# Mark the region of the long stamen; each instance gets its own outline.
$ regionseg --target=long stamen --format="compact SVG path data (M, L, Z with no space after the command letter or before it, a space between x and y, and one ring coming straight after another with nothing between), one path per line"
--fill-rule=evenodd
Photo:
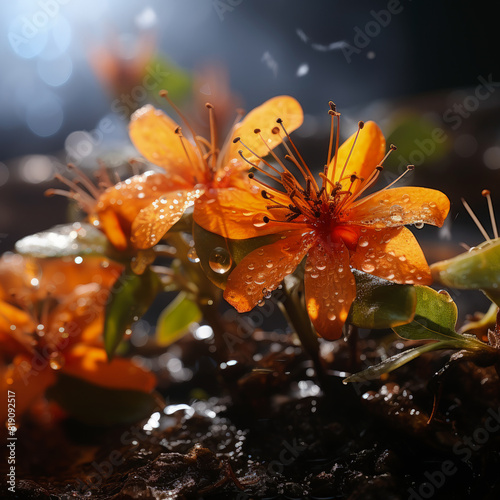
M281 176L281 172L273 166L263 158L256 153L243 142L240 137L237 137L233 139L233 143L235 143L240 142L250 153L256 157L267 166L276 173ZM249 163L256 168L259 168L245 158L243 157L247 163ZM267 175L269 174L261 169L261 171Z
M308 175L311 179L313 183L315 190L319 192L319 186L318 186L314 177L298 149L295 145L285 127L281 118L278 118L276 121L281 127L287 138L293 148Z
M383 170L383 167L380 165L376 167L376 168L372 173L370 177L365 181L364 182L364 186L360 189L357 192L354 196L350 199L345 208L353 203L370 187L375 183L379 176L381 171Z
M178 136L182 147L190 166L192 167L192 171L196 171L197 170L192 160L184 143L185 137L183 136L181 127L177 127L175 130L175 134ZM200 153L204 153L203 152L200 146L199 145ZM194 174L193 176L196 183L196 177Z
M360 133L360 131L364 126L364 122L360 121L359 123L358 121L358 129L354 140L350 151L345 163L342 171L340 177L341 178L343 177L349 161L355 146Z
M335 178L338 156L339 143L340 135L340 113L336 112L336 113L335 117L337 122L336 127L336 142L335 147L334 160L333 158L334 164L329 179L333 181ZM329 162L327 165L329 166Z
M255 177L254 173L250 173L249 172L248 177L260 185L264 188L268 195L272 195L270 194L273 193L277 196L282 196L285 194L284 193L276 189L259 179Z
M473 220L478 228L480 230L486 241L491 241L490 237L489 236L477 217L474 213L469 205L465 200L464 198L461 198L462 203Z
M494 211L493 209L490 191L486 189L482 191L482 195L487 198L489 213L494 236L494 238L498 238L499 237L498 233L498 229L496 223Z
M209 111L210 132L211 152L211 167L215 172L217 156L216 155L217 133L216 125L214 108L212 104L206 103L205 105Z
M88 177L72 163L67 164L68 169L75 172L79 181L86 187L91 195L96 199L101 195L99 191Z
M331 117L331 122L330 133L328 150L327 161L327 165L329 165L331 161L333 144L335 118L336 114L336 105L331 101L329 101L330 110L328 112Z
M85 205L92 208L95 203L95 199L93 198L79 186L75 183L57 173L54 177L73 191L74 195L78 195L81 199Z
M243 151L238 149L238 153L241 158L247 163L258 171L262 173L272 179L277 183L281 183L281 177L277 177L268 172L263 169L258 165L252 162L245 157L244 158ZM268 162L263 162L269 167L274 168L270 165L266 163ZM279 175L281 175L279 171L277 171Z
M159 93L160 96L166 100L182 120L189 130L192 135L195 142L200 152L202 151L200 144L196 137L196 134L188 121L179 109L170 98L167 90L161 90Z

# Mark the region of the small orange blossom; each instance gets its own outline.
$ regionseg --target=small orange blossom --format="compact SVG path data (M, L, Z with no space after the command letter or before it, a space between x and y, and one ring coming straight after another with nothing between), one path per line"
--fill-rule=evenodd
M361 197L376 181L386 156L385 140L378 126L374 122L360 123L357 132L339 147L339 114L330 102L332 121L328 161L319 186L290 138L281 118L271 134L281 137L283 133L290 145L284 142L289 154L285 158L297 167L304 177L304 187L276 156L280 169L261 159L267 166L267 171L255 162L255 156L246 156L255 168L283 187L282 191L255 178L254 182L261 187L261 197L228 189L219 195L216 203L206 199L195 214L195 221L207 230L235 239L273 234L280 235L278 241L261 247L247 255L229 275L224 296L239 312L249 311L281 283L286 275L291 274L306 256L304 284L307 310L318 334L327 339L339 338L356 293L355 281L350 267L399 283L426 284L431 282L430 270L416 239L404 225L425 223L441 226L449 210L449 200L443 193L430 189L411 187L391 188L395 181L380 191ZM269 136L257 128L254 135L265 143ZM242 151L253 149L241 140ZM336 154L330 159L333 142Z

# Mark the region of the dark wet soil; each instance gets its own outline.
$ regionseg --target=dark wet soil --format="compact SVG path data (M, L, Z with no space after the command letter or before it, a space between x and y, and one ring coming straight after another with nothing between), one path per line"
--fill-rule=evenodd
M174 348L193 375L190 380L177 383L168 371L160 371L161 391L168 405L149 420L120 428L90 428L68 418L59 424L24 422L19 432L16 494L1 489L2 498L51 499L93 498L100 499L302 499L462 499L500 499L500 406L498 377L493 369L476 367L468 362L457 363L442 381L442 395L433 421L427 424L437 388L432 375L445 364L448 354L426 355L387 376L384 380L346 386L341 383L343 371L352 371L352 349L343 341L323 345L323 355L331 383L321 391L316 383L311 363L289 336L257 332L234 351L233 360L220 367L213 362L210 342L187 337ZM403 347L401 340L386 341L384 350L380 339L359 339L359 368L378 361L381 355L393 354Z

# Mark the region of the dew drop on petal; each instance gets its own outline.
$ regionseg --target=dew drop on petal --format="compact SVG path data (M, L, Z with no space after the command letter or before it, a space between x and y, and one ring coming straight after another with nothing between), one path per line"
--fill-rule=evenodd
M331 311L329 311L327 315L328 319L328 320L333 321L337 320L336 319L336 315Z
M258 214L256 214L252 219L252 223L254 226L254 227L258 228L262 227L266 225L266 222L264 221L264 217L266 217L266 214L260 213Z
M408 203L410 200L410 196L408 194L404 194L401 199L403 201L401 202Z
M417 222L414 224L415 228L420 229L422 229L424 226L425 225L424 222Z
M270 299L272 295L271 291L270 291L266 288L265 287L262 291L262 293L265 299Z
M190 262L195 263L199 263L200 261L200 260L194 247L191 247L188 251L187 253L187 257Z
M369 273L374 271L375 270L375 266L372 264L368 262L366 262L362 264L362 270Z
M60 370L64 365L64 358L60 352L54 352L50 354L49 359L49 363L50 367L54 370Z
M358 242L358 245L361 247L367 247L369 244L369 242L367 238L361 237Z
M209 265L211 269L215 272L219 274L224 274L230 270L232 263L232 259L227 250L221 247L217 247L211 251L209 258Z
M390 207L390 218L392 222L398 223L402 221L403 220L404 210L400 205L394 205Z

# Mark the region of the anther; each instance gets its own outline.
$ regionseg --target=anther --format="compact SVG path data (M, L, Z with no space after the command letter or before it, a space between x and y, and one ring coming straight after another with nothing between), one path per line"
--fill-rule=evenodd
M491 194L489 190L485 189L481 192L481 193L483 197L487 197Z
M277 118L276 121L276 123L280 124L284 121L280 118Z
M363 129L364 125L364 122L363 121L359 121L358 123L358 127L360 130Z
M331 111L335 112L336 111L336 107L335 103L331 102L333 101L328 101L330 102L328 103Z
M265 199L269 199L268 193L264 190L261 191L261 196Z
M383 166L382 165L378 165L376 168L376 170L380 171L379 172L383 170Z
M214 106L210 103L206 102L208 103L205 103L205 107L208 109L214 109Z
M411 171L415 169L415 165L409 165L406 167L408 168L406 169Z
M164 98L166 98L168 95L168 91L163 89L159 91L159 95Z
M270 221L269 217L265 216L263 218L263 222L267 224L267 223L271 222Z
M397 150L397 147L393 144L391 144L390 147L391 150L393 151Z
M279 127L272 127L274 128L270 131L274 134L278 134L279 132Z
M234 144L240 141L240 137L235 137L232 141Z
M257 128L255 130L254 128L254 133L257 134L259 134L261 131L261 129Z
M254 179L255 176L254 173L250 172L248 175L249 180L250 179Z

